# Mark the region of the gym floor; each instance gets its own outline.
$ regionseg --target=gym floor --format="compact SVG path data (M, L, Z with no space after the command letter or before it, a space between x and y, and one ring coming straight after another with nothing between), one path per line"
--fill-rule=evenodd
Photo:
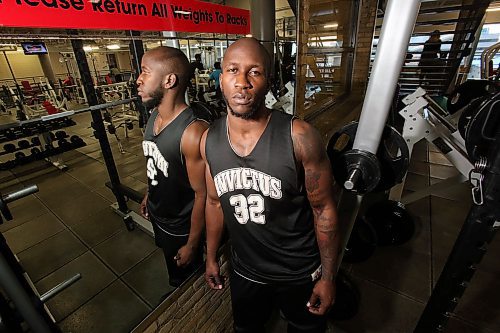
M151 237L139 229L129 232L119 216L112 212L109 205L115 202L114 196L104 184L108 179L99 144L91 135L90 114L86 113L74 117L77 125L66 129L69 135L78 134L88 145L60 156L69 169L63 173L43 160L0 172L0 191L4 193L31 184L38 184L40 192L10 204L14 220L0 225L0 230L39 291L43 293L62 281L80 272L82 278L46 303L64 332L120 333L129 331L156 306L169 290L162 253L155 246ZM361 302L358 314L350 320L332 323L332 332L412 332L443 266L470 207L470 187L466 184L458 184L440 192L436 192L407 206L415 219L416 233L410 241L398 247L379 247L371 258L362 263L342 265L360 289ZM499 240L494 240L448 325L447 332L500 332L500 294L500 268L494 256L500 249ZM454 167L431 145L421 142L415 146L405 186L405 194L419 190L458 173ZM142 136L139 129L134 128L126 139L122 128L117 131L126 152L120 153L115 137L109 135L116 165L123 183L141 192L146 190L144 163L141 151ZM355 117L361 107L359 99L349 98L313 121L326 139L343 124ZM138 204L129 201L129 207L138 211ZM275 332L282 332L283 325L276 325Z

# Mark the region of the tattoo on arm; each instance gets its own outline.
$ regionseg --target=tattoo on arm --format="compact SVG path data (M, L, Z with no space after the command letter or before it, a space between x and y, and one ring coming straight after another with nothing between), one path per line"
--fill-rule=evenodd
M319 184L320 176L321 176L319 172L315 172L311 170L307 170L306 173L306 180L305 178L307 192L310 194L314 193L315 191L319 189Z
M304 173L304 183L307 194L314 216L314 223L317 242L320 252L322 271L322 279L327 280L333 280L335 276L340 242L339 238L336 207L333 198L331 188L333 179L325 150L323 148L319 134L308 126L297 123L298 126L294 127L294 147L298 163L303 167Z

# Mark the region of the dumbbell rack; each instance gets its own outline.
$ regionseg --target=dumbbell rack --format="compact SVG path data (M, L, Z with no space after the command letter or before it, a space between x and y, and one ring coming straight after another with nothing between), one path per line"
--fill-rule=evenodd
M58 161L54 161L50 158L64 152L85 146L86 144L82 139L77 136L72 136L70 142L67 141L68 136L62 129L76 124L70 117L55 115L38 119L22 121L11 124L0 126L0 143L10 142L3 146L4 150L0 152L0 156L12 154L16 157L0 163L0 170L8 170L18 165L26 164L36 160L45 159L61 170L65 170L67 167ZM52 143L56 138L58 141L58 146L54 147ZM31 150L31 154L27 155L22 151ZM17 141L17 145L12 142ZM26 138L30 138L29 142Z

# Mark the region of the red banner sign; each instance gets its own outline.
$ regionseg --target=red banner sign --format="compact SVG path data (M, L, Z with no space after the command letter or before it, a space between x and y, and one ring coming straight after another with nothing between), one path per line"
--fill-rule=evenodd
M201 32L238 34L250 34L250 11L206 2L190 0L66 0L0 0L0 27L72 28L77 29L143 30L154 31Z

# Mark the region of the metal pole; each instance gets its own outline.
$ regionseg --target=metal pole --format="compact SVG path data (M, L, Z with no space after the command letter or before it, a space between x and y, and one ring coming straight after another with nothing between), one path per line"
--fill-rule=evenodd
M144 54L144 46L142 40L135 39L130 41L129 46L130 50L132 54L132 66L134 75L132 75L131 81L131 91L134 96L137 94L137 87L135 82L141 72L141 61ZM148 111L146 109L137 99L134 103L136 109L139 113L139 127L143 129L146 123L149 117ZM132 37L136 37L140 36L140 32L136 31L129 31L128 34Z
M171 38L166 40L166 45L172 47L180 49L180 44L178 39L177 38L177 33L173 31L162 31L162 34L164 37Z
M32 330L33 332L50 333L51 331L48 325L33 304L29 296L16 277L5 258L3 253L0 253L0 284L9 297L14 303L16 307L19 311Z
M4 56L12 77L17 87L17 81L10 63L5 51L3 51Z
M386 119L389 112L401 69L406 55L407 47L419 10L420 0L407 0L403 1L389 0L386 15L383 23L374 64L362 110L354 142L352 149L366 151L375 154L379 146Z
M251 32L253 37L260 40L269 53L272 61L271 64L271 73L274 73L274 57L275 25L275 0L251 0Z
M3 51L4 56L10 72L15 84L16 90L19 97L21 101L24 100L24 96L20 87L17 81L10 63L5 51Z
M54 87L56 82L57 82L55 74L52 65L50 61L50 58L48 54L39 54L38 57L42 70L52 87Z
M91 113L94 131L96 137L99 141L102 152L109 176L114 189L120 188L120 180L108 139L105 127L103 122L102 115L100 110L92 110ZM75 56L82 81L83 87L86 94L89 106L99 105L94 86L92 82L91 76L85 52L83 49L83 41L81 40L72 39L71 42ZM123 194L116 189L114 193L118 203L119 209L125 213L129 211Z

